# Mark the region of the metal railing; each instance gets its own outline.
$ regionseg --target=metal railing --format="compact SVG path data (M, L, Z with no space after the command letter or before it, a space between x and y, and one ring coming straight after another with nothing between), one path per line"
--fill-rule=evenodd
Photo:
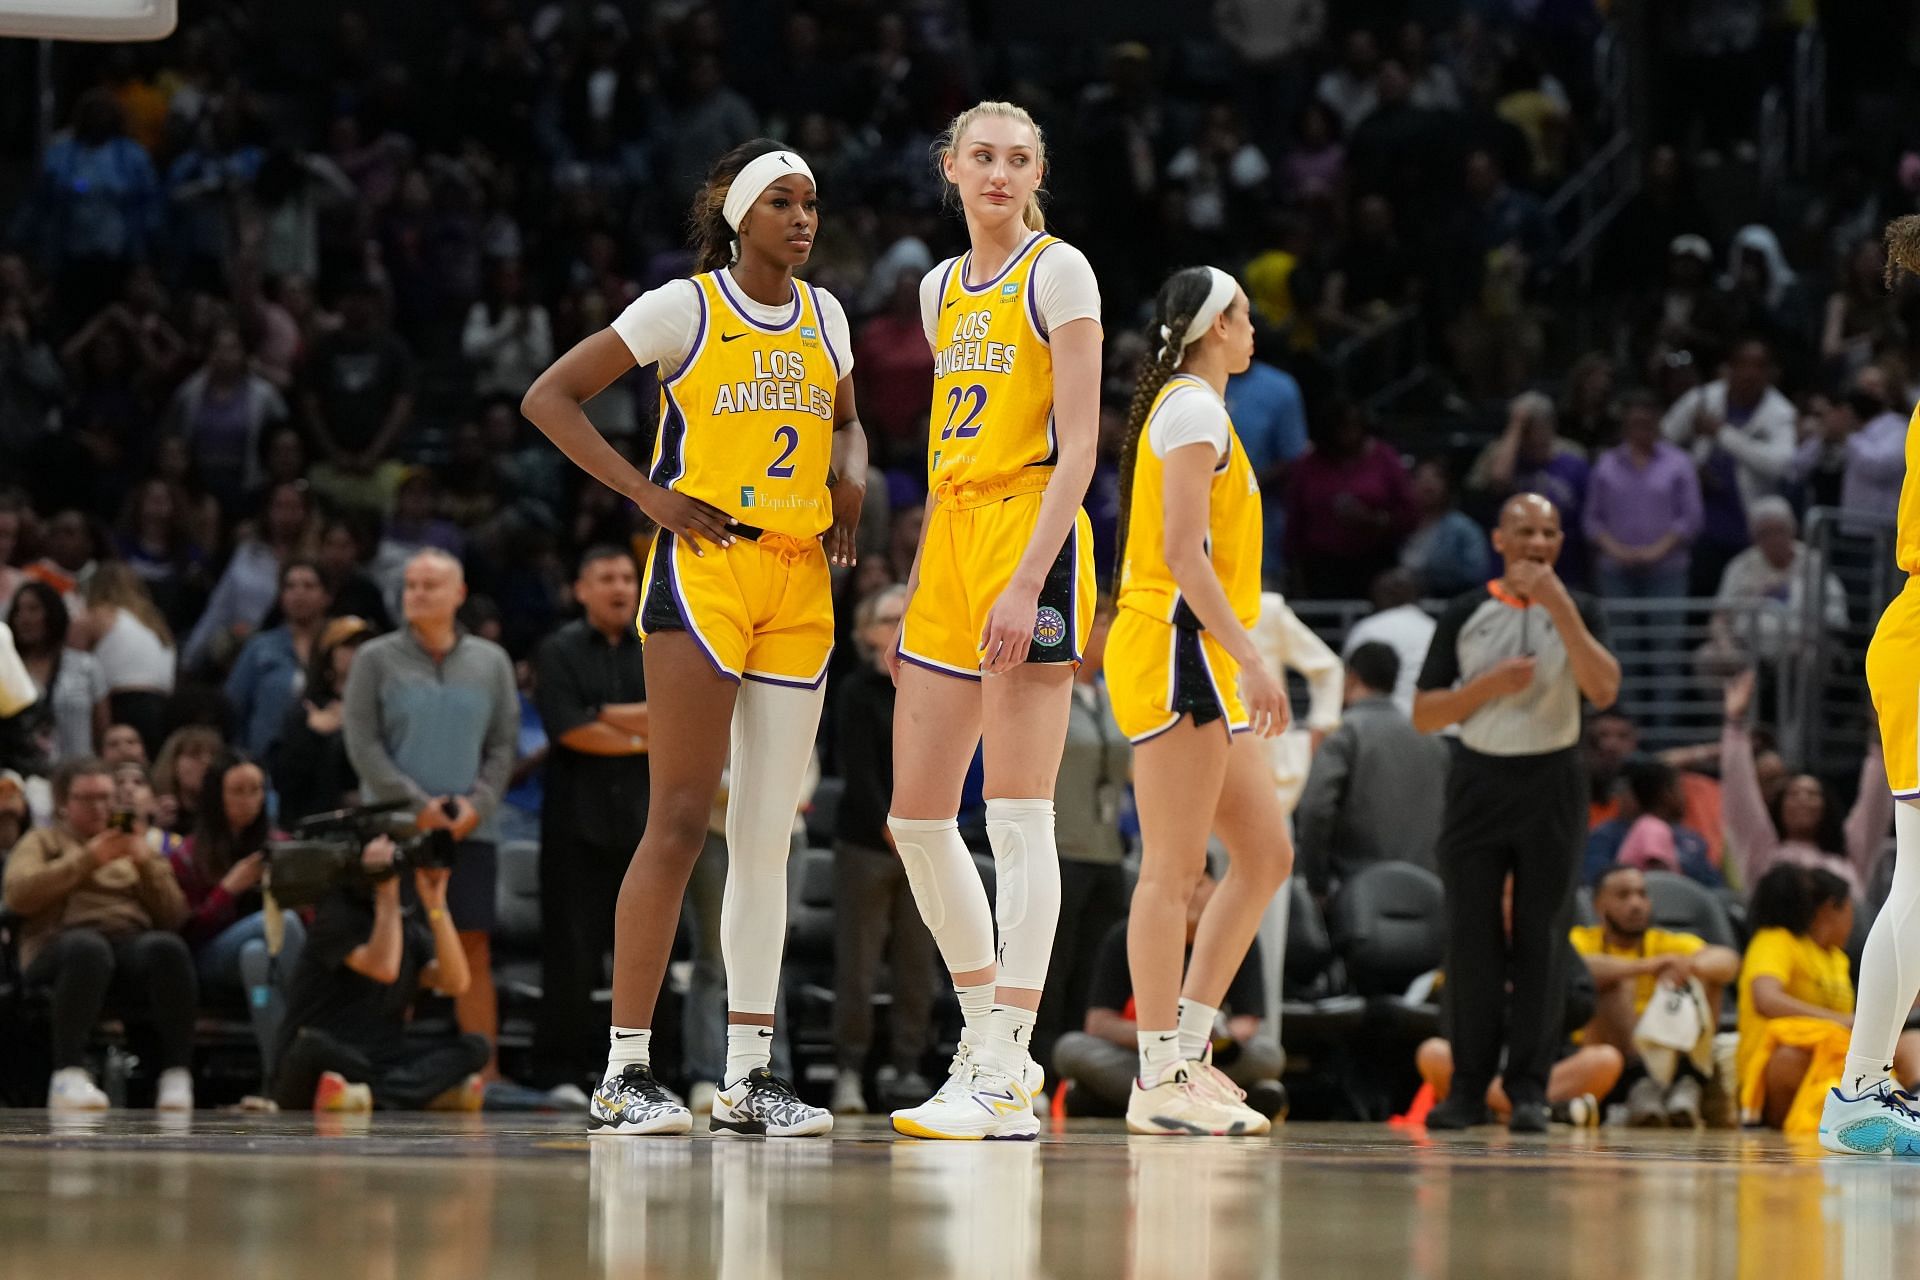
M1812 173L1820 162L1826 134L1827 54L1823 33L1816 24L1809 24L1800 31L1794 45L1792 75L1794 96L1791 127L1794 171L1803 176Z
M1341 394L1361 401L1369 412L1379 412L1424 380L1430 374L1425 357L1426 339L1422 313L1417 303L1402 307L1379 322L1340 341L1328 355Z
M1883 609L1905 582L1895 560L1895 523L1891 517L1823 507L1808 512L1804 539L1807 549L1796 594L1802 606L1801 629L1806 638L1802 680L1794 691L1793 715L1782 718L1794 733L1782 741L1801 766L1817 773L1841 773L1855 768L1872 728L1864 672L1866 650ZM1844 618L1824 616L1836 591L1844 602Z
M1806 647L1776 601L1753 601L1723 608L1711 598L1604 599L1599 602L1610 649L1622 663L1622 686L1617 706L1636 721L1643 745L1654 750L1715 740L1720 730L1725 681L1731 674L1757 661L1764 684L1759 700L1768 719L1784 718L1792 708ZM1371 611L1366 601L1288 601L1298 616L1338 653L1354 625ZM1425 601L1421 607L1436 614L1445 602Z

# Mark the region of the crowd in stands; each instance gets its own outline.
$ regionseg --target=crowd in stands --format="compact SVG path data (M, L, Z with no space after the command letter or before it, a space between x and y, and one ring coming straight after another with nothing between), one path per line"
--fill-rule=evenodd
M268 1073L298 1043L296 1095L341 1066L343 1034L372 1037L356 1069L391 1106L466 1095L465 1073L498 1071L487 901L395 876L407 927L360 951L388 908L276 919L259 894L266 840L362 794L405 801L470 844L540 840L552 761L645 754L644 717L586 719L550 686L566 662L541 648L584 608L594 556L644 556L650 532L638 510L570 469L519 417L518 397L554 356L690 265L682 214L710 159L747 136L780 136L810 158L827 212L808 278L842 298L854 322L862 412L874 456L858 568L844 575L821 766L841 798L829 830L842 923L837 1066L906 1095L921 1091L931 993L897 977L933 963L883 832L889 687L873 666L919 536L931 367L914 286L960 239L926 157L946 119L987 90L1025 102L1049 134L1050 223L1094 262L1107 330L1101 465L1088 500L1102 559L1112 559L1120 439L1146 302L1169 268L1207 260L1238 273L1259 315L1260 356L1227 395L1264 490L1267 584L1298 598L1375 601L1347 642L1347 715L1318 747L1299 812L1301 871L1319 900L1373 859L1429 864L1446 751L1406 722L1437 599L1486 578L1488 521L1514 492L1542 492L1562 513L1565 579L1609 598L1716 597L1716 671L1780 660L1808 616L1802 518L1814 505L1891 515L1908 407L1920 396L1920 289L1882 287L1878 225L1920 201L1920 165L1878 137L1838 154L1828 196L1778 231L1706 181L1741 160L1748 125L1676 80L1637 194L1598 245L1596 350L1572 350L1560 227L1545 202L1599 143L1609 109L1591 66L1604 5L1222 3L1190 31L1142 41L1098 28L1061 48L973 5L663 5L516 0L267 13L237 0L211 0L160 45L57 52L62 124L15 187L0 266L0 610L38 700L0 723L0 832L17 970L55 992L55 1068L79 1069L93 1017L123 1005L160 1011L163 1068L184 1066L195 1005L251 1013ZM1826 779L1790 773L1734 690L1723 740L1664 760L1637 754L1625 719L1594 720L1591 884L1617 866L1677 872L1742 904L1783 867L1838 877L1864 917L1886 830L1885 787L1870 753L1850 816ZM1128 749L1112 726L1095 651L1083 669L1058 801L1067 901L1039 1042L1089 1059L1126 1040L1126 991L1108 934L1126 915ZM1728 43L1662 24L1648 55L1659 69L1763 76L1792 25L1756 24ZM1417 309L1427 388L1406 412L1367 403L1378 371L1340 351ZM655 372L640 368L591 402L589 416L626 453L652 448ZM434 987L457 1001L432 1071L397 1056L405 994ZM577 1009L537 1038L530 1084L575 1084L597 1066ZM697 1058L717 960L695 935L686 1047ZM384 696L456 654L472 699ZM1819 610L1829 625L1870 609L1829 576ZM864 1016L883 962L894 975L891 1034ZM1379 801L1411 775L1431 821ZM1800 940L1833 933L1782 907L1773 926ZM583 1001L602 976L546 953ZM433 746L446 723L480 754L450 761ZM323 992L312 967L350 970L360 989ZM588 842L631 849L627 813ZM423 918L439 894L454 926L450 944ZM1580 1094L1627 1066L1591 1060ZM1249 1047L1250 1081L1278 1070Z

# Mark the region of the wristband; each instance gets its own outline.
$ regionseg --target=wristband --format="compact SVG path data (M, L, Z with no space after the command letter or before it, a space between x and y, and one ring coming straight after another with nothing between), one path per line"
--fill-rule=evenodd
M428 909L427 916L430 923L437 923L443 918L447 916L447 910L443 907L433 907Z

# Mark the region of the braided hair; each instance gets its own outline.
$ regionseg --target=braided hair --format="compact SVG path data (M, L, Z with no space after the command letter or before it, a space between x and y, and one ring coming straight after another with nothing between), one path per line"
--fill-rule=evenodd
M1886 226L1884 234L1886 253L1885 282L1889 288L1894 287L1902 270L1920 277L1920 215L1907 215L1895 219Z
M1149 354L1142 363L1129 408L1122 446L1119 483L1119 516L1112 586L1117 595L1125 564L1136 459L1154 401L1180 365L1184 352L1181 342L1194 317L1206 303L1214 281L1208 267L1198 266L1179 269L1168 278L1157 294L1148 331ZM1171 337L1162 338L1162 329Z
M689 244L696 254L695 274L715 271L734 262L733 242L738 235L725 219L724 208L733 181L745 166L762 155L789 149L782 143L763 137L750 140L727 151L714 162L704 183L695 195L689 215Z

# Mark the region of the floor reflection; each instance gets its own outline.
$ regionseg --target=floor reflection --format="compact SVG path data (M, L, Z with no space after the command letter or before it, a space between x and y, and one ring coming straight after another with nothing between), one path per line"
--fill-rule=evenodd
M473 1123L377 1116L367 1126L317 1128L310 1119L195 1116L188 1125L127 1116L70 1118L0 1111L0 1279L124 1274L204 1280L230 1275L460 1280L476 1277L686 1277L690 1280L1029 1280L1384 1276L1439 1280L1513 1276L1611 1280L1644 1275L1859 1280L1902 1274L1920 1249L1920 1163L1829 1161L1765 1135L1582 1135L1520 1144L1498 1134L1420 1143L1373 1128L1298 1126L1270 1143L1132 1139L1111 1130L1033 1144L894 1142L878 1125L850 1126L833 1141L593 1139L551 1120Z

